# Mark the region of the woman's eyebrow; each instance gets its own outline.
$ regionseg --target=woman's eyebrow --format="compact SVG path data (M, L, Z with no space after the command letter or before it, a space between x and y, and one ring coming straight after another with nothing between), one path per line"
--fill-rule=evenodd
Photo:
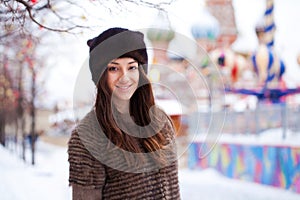
M131 64L136 63L138 62L134 60L134 61L129 62L128 64Z
M108 64L111 64L120 65L120 63L112 61ZM135 63L137 63L137 61L133 60L135 61L128 62L127 64L129 65Z
M110 64L121 65L117 62L111 61L113 62L108 63Z

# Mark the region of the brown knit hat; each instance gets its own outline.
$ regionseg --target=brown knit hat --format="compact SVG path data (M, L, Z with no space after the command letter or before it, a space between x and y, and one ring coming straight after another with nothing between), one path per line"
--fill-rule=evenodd
M102 33L98 36L94 38L87 41L87 43L90 48L89 66L92 76L93 83L97 84L108 63L115 58L130 57L136 60L143 68L146 74L147 73L148 61L148 57L144 40L144 34L138 31L132 31L127 29L121 28L110 28Z

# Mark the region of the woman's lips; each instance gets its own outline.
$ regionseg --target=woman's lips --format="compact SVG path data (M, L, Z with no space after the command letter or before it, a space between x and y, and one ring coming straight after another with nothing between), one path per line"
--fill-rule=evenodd
M131 86L131 85L118 86L118 84L116 87L121 90L124 91L128 90Z

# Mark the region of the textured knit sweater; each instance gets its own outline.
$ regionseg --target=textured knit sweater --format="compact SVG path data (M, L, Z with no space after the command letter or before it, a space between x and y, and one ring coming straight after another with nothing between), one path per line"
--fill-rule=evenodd
M97 199L122 200L127 199L131 200L136 199L160 200L171 199L180 199L178 179L178 168L176 158L176 153L173 148L175 147L174 136L174 130L170 123L166 123L162 130L163 135L168 139L170 145L162 152L158 155L164 156L169 161L163 164L158 164L153 161L151 154L142 154L141 156L123 151L109 144L108 140L100 130L99 132L100 127L94 111L90 111L73 131L68 144L69 164L69 184L79 190L81 189L87 193L82 195L87 198L79 198L78 192L73 195L73 199ZM94 196L92 191L97 191Z

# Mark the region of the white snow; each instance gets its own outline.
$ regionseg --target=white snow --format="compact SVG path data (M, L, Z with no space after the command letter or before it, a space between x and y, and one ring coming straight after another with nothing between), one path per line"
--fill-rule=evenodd
M0 199L3 200L54 200L66 200L71 199L71 190L68 184L68 172L67 149L64 147L58 147L39 141L37 142L36 165L32 166L29 162L24 163L20 158L17 151L0 146ZM280 199L291 200L300 200L300 195L286 190L277 188L239 180L230 179L223 176L213 169L199 170L179 169L179 177L181 194L183 200L219 200L276 200ZM29 149L27 149L27 159L29 160L30 156Z
M4 149L1 145L0 150L1 161L0 162L0 199L5 200L41 200L39 199L48 200L62 200L71 199L70 189L68 186L68 173L67 152L65 148L54 146L40 142L37 143L36 161L36 165L32 166L29 162L27 163L23 162L15 151ZM29 149L27 149L27 160L31 159Z

